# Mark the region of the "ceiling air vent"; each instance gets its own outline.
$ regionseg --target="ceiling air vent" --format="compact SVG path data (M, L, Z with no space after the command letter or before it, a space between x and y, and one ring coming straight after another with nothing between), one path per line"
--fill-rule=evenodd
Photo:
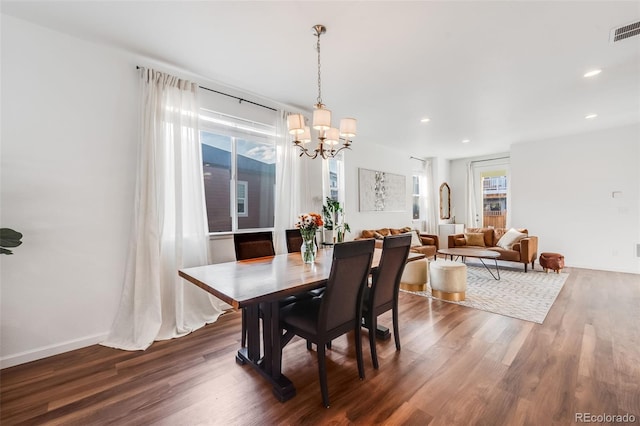
M632 23L616 28L612 29L610 33L610 41L613 43L626 39L631 37L640 35L640 21Z

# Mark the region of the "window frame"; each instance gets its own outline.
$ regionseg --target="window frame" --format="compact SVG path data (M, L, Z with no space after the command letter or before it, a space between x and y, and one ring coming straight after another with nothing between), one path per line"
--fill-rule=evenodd
M236 183L236 214L240 217L248 217L248 205L249 201L248 192L248 181L237 180ZM244 186L244 192L245 196L241 197L238 195L240 191L238 191L239 186ZM242 212L239 211L239 205L241 199L243 202L244 211Z
M249 217L249 183L244 180L238 180L238 166L237 162L238 156L237 147L240 140L252 143L269 145L276 149L276 136L275 125L267 124L236 117L206 108L201 107L198 131L200 145L203 146L202 133L204 132L222 136L229 138L231 146L230 157L229 202L230 207L229 212L231 216L231 229L223 231L212 231L208 228L210 212L206 211L206 217L208 234L212 237L232 234L238 232L273 231L274 227L239 228L238 218ZM244 185L245 191L244 203L245 213L238 213L238 185ZM223 120L228 119L230 124L227 130L224 124L210 124L212 116L216 120ZM275 209L275 186L274 184L273 197L273 205ZM256 125L254 133L250 125ZM206 189L202 195L207 199ZM273 162L274 168L278 167L277 162ZM275 225L275 210L272 217ZM274 172L274 178L278 173ZM241 125L233 124L234 123L241 123Z

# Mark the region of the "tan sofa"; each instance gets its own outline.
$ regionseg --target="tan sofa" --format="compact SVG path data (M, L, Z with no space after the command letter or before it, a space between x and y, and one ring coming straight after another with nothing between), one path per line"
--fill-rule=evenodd
M529 262L533 270L538 248L538 237L528 235L528 229L517 229L518 232L526 234L528 236L513 244L510 249L497 246L500 240L510 229L502 228L466 228L464 234L454 234L448 236L448 244L449 248L462 248L466 247L479 248L485 248L500 253L499 260L523 263L525 273ZM482 234L483 238L478 241L477 234ZM475 243L469 246L468 242Z
M411 247L411 251L424 254L427 257L431 257L436 258L436 254L439 247L439 240L437 235L423 233L413 230L419 238L414 238L415 242ZM392 235L397 235L402 233L411 232L413 228L407 227L402 228L384 228L373 230L363 230L359 236L354 239L376 238L376 248L382 248L382 243L385 236Z

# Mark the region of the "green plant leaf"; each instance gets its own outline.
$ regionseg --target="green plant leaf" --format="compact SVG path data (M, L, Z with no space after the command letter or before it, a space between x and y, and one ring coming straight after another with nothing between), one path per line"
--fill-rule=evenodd
M23 234L12 229L8 228L0 228L0 247L17 247L22 244L21 238L23 237ZM1 249L0 254L13 254L10 250Z

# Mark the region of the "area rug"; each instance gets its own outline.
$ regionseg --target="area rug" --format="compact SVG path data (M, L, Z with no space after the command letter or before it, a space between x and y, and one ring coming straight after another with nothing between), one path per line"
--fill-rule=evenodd
M484 267L467 264L467 283L466 300L458 302L447 302L524 320L536 323L542 324L548 312L562 288L569 274L565 272L558 274L551 272L533 271L525 272L500 268L500 280L494 280ZM417 292L405 291L407 293L432 298L430 285L426 291Z

